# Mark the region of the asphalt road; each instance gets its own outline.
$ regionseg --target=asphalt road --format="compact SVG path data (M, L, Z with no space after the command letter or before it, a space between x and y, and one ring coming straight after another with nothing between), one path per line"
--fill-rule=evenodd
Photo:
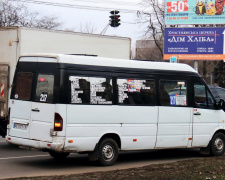
M151 164L170 162L186 159L196 158L200 158L202 157L197 149L191 150L168 150L148 151L136 152L122 153L120 154L117 162L114 166L106 167L101 167L96 163L88 161L88 155L70 154L68 158L62 161L57 161L50 157L50 156L47 152L37 151L32 151L21 149L16 146L8 144L3 138L0 138L0 179L9 178L21 177L42 176L62 175L73 174L77 174L90 172L103 171L122 169L137 167L145 166Z

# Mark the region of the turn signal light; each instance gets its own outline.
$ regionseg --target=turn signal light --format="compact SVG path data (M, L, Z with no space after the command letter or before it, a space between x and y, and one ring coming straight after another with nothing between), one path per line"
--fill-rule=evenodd
M61 127L61 123L56 123L55 121L55 127Z
M54 131L62 131L63 129L63 120L60 114L56 113L55 112L54 126Z

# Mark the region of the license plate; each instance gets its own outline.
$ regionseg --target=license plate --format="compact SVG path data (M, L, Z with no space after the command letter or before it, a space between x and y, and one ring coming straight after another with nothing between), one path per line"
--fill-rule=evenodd
M28 126L28 124L26 124L14 123L13 128L17 129L26 130Z

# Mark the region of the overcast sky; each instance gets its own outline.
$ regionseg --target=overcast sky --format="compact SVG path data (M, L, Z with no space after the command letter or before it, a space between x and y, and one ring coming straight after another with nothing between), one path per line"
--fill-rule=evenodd
M136 14L138 10L143 10L144 8L141 4L142 0L103 0L63 0L63 2L60 0L26 0L25 2L31 2L29 3L24 3L36 11L40 12L43 15L51 15L58 16L59 20L63 22L63 29L73 29L79 31L81 27L85 27L89 25L95 29L94 34L100 34L107 25L109 21L110 11L113 10L120 10L120 14L121 24L119 27L115 28L109 26L105 34L106 35L112 35L132 38L132 45L138 39L142 38L145 30L144 25L137 23L138 19ZM45 5L41 3L50 3L49 5Z

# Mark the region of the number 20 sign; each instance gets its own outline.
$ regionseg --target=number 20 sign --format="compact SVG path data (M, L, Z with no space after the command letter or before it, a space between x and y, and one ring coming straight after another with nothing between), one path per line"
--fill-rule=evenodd
M179 12L183 12L188 11L188 1L186 0L184 1L177 1L167 2L167 13Z

